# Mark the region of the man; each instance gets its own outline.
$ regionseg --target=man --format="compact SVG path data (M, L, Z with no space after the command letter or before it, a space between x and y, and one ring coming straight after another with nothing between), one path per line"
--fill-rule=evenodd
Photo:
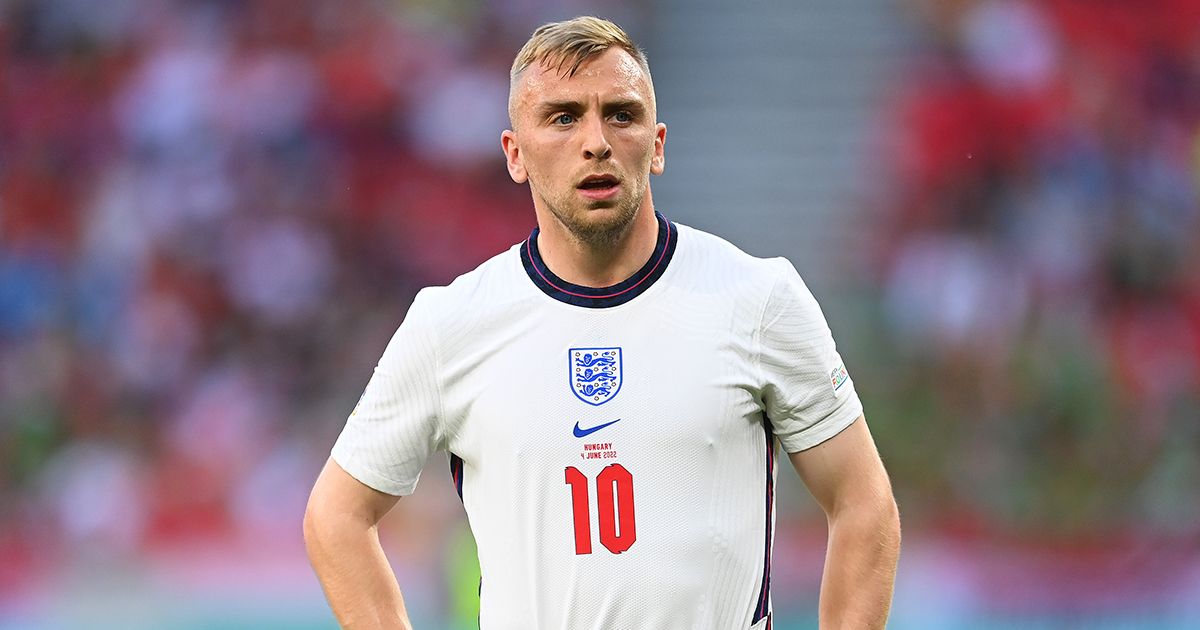
M347 628L410 628L401 594L379 544L375 525L400 497L412 492L429 453L449 450L452 473L477 541L482 575L480 624L483 629L769 629L776 441L780 444L828 516L830 536L820 602L821 628L882 628L887 617L899 547L898 513L859 401L817 304L788 261L754 259L716 237L668 221L654 210L648 176L663 172L666 126L658 121L646 57L617 25L591 17L542 26L513 62L509 108L512 128L501 135L509 173L516 183L530 183L538 227L528 239L446 286L421 291L383 356L314 488L304 523L309 555L337 618Z

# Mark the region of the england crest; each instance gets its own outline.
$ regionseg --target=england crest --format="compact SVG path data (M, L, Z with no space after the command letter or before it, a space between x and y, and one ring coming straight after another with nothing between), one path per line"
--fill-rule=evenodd
M605 348L571 348L568 353L569 367L569 378L572 391L583 402L597 406L609 401L619 392L622 382L622 353L619 347Z

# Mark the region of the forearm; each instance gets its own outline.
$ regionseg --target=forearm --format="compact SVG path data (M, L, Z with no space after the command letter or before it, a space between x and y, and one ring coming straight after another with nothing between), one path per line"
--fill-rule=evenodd
M862 629L881 630L885 627L891 602L900 546L900 527L895 502L889 497L877 500L875 505L848 507L831 515L829 521L829 540L820 596L820 630Z
M381 546L376 527L365 521L348 515L316 515L308 514L304 523L305 540L309 558L334 613L342 627L351 630L412 630L397 582Z

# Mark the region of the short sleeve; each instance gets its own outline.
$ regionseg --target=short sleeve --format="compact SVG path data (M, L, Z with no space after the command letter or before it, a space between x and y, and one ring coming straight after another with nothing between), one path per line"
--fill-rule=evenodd
M440 392L437 377L436 332L428 300L422 291L414 301L405 319L387 346L360 400L349 417L332 450L332 457L347 473L368 486L385 493L399 496L411 494L415 488L422 468L431 452L445 446L440 417Z
M792 453L811 448L839 433L862 414L862 406L843 362L836 349L832 334L817 302L792 265L783 258L775 261L782 268L764 308L759 331L759 365L761 370L763 404L775 434L786 451Z

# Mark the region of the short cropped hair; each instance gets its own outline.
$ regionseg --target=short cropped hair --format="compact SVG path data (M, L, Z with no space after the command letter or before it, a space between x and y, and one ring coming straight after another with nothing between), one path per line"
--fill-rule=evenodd
M509 114L512 118L516 84L521 74L535 62L547 68L553 68L563 77L573 76L585 60L615 46L627 51L640 66L649 79L650 74L646 54L621 28L611 21L591 16L583 16L564 21L548 23L537 28L518 53L513 63L510 74Z

